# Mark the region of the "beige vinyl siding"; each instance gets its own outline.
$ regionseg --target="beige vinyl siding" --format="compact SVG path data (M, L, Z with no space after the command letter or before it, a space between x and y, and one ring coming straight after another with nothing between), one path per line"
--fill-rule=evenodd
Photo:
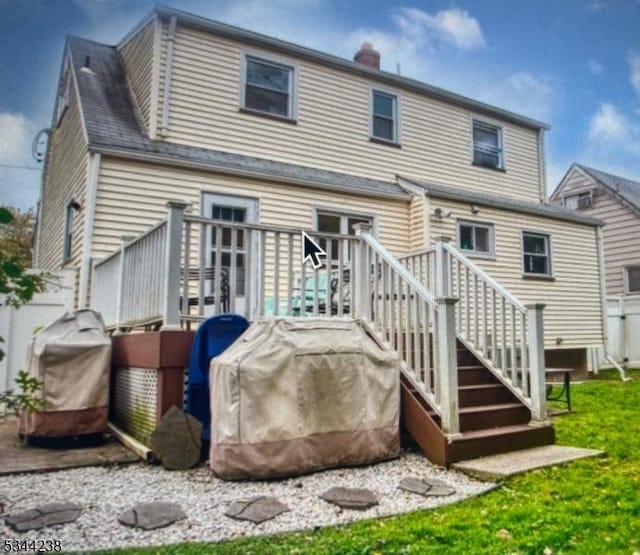
M280 184L252 179L228 176L197 170L191 170L123 160L106 156L102 159L99 180L92 255L99 259L117 249L122 235L138 235L166 216L166 203L169 199L192 203L192 213L200 215L202 193L207 192L256 198L259 202L259 224L309 229L313 227L314 209L319 207L368 214L375 213L378 237L393 253L402 254L408 252L408 201L383 199L331 192L305 187Z
M640 265L640 213L636 212L623 203L612 193L600 185L593 179L582 172L574 169L564 182L562 196L575 192L593 189L593 206L589 209L580 210L580 212L603 220L606 224L603 229L606 283L607 294L614 295L625 293L625 266Z
M148 133L150 128L151 116L151 93L153 81L154 30L155 22L152 20L121 48L120 51L129 83L134 95L141 116Z
M583 347L589 345L603 345L600 288L596 234L596 227L481 206L477 214L472 214L468 203L461 203L435 198L431 198L432 208L440 207L451 212L451 216L439 220L431 218L431 236L447 235L457 247L457 219L494 224L495 260L471 257L473 261L524 303L541 302L546 304L544 311L546 348ZM552 255L551 263L555 281L537 279L523 279L522 262L522 230L542 232L550 234Z
M370 87L378 85L361 76L308 61L247 48L243 44L178 24L176 35L171 86L168 141L262 157L370 177L391 180L399 173L445 184L537 202L539 197L537 132L511 123L503 123L506 165L506 172L472 166L471 122L472 116L468 109L411 92L395 90L401 98L402 144L401 149L369 141L369 119ZM291 62L298 72L297 105L297 124L290 123L239 112L242 56L245 51ZM167 22L163 25L160 73L161 96L164 82Z
M79 268L81 262L85 213L86 215L86 183L89 160L75 88L72 83L70 90L68 107L60 123L51 136L41 207L42 212L38 259L40 268L47 270L57 270L63 268ZM80 210L73 212L73 236L71 258L63 265L63 250L66 206L72 195L81 206ZM78 274L76 274L76 291L78 291Z

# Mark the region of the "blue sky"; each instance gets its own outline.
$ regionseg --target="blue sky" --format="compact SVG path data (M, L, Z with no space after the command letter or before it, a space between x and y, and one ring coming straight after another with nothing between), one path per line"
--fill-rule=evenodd
M392 1L256 0L242 1L164 0L164 4L349 58L366 39L382 53L382 68L411 77L548 122L553 126L547 137L548 173L550 191L573 161L640 180L640 0L525 0ZM72 34L115 45L152 8L153 2L142 0L0 0L0 202L25 208L35 205L39 192L40 173L39 166L31 156L31 141L37 131L50 125L65 35Z

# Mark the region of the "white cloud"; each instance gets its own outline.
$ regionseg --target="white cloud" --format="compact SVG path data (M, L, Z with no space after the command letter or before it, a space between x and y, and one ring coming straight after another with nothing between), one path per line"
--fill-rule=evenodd
M592 59L588 61L588 67L591 72L595 75L598 76L602 74L604 70L604 67L598 62Z
M20 113L0 112L0 203L12 205L24 209L35 206L39 194L40 172L18 167L6 167L9 166L17 166L38 167L31 155L31 145L37 129L36 124Z
M629 64L630 72L630 81L636 93L640 96L640 52L633 50L631 50L628 55L627 59Z
M591 141L602 142L606 142L629 146L629 142L631 138L632 128L630 123L623 114L613 105L609 103L602 103L596 113L592 116L589 126L588 137Z

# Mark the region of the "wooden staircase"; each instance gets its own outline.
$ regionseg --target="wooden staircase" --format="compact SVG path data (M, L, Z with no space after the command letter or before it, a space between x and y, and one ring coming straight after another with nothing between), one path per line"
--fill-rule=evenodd
M459 340L457 345L459 418L461 433L448 437L440 428L440 418L424 398L403 375L402 380L402 422L405 429L411 435L428 458L434 463L445 466L461 460L554 443L555 435L552 425L530 425L531 415L529 408L524 404L487 368Z

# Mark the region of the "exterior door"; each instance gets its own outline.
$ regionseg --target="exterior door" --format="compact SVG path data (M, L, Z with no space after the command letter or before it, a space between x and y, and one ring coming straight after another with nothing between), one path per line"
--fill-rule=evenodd
M249 291L252 299L257 299L256 293L259 285L256 279L256 273L252 271L252 275L247 275L247 243L249 237L246 231L241 229L236 231L235 248L235 257L232 252L233 243L232 228L223 225L210 228L206 239L207 267L214 269L219 262L222 270L228 278L235 272L235 283L231 290L235 290L234 302L230 303L230 307L237 313L251 315L252 311L248 310L245 300ZM258 223L258 199L237 196L208 193L204 193L202 206L204 217L223 222L240 223ZM220 253L216 252L216 246L218 241L217 232L221 232L220 243ZM209 315L214 309L205 309L205 314ZM208 295L214 294L209 284ZM251 252L257 254L257 249L253 248Z

